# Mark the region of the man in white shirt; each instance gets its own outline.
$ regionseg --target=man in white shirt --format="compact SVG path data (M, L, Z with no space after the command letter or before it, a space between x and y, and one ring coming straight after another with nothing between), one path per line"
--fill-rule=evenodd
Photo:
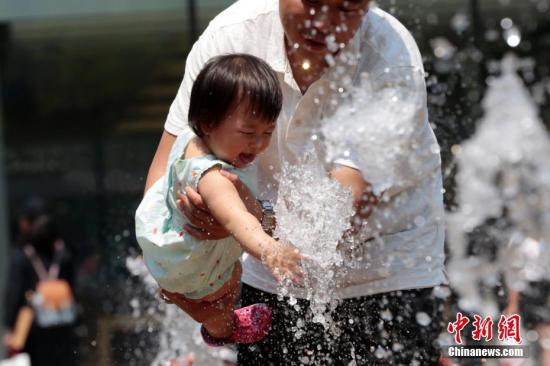
M369 0L240 0L217 16L194 45L188 57L183 82L170 110L162 137L149 172L146 190L164 173L167 157L176 136L188 128L187 115L190 92L194 79L206 61L215 56L228 53L248 53L264 59L278 73L284 97L283 108L270 147L257 163L261 198L276 201L278 184L274 177L280 171L282 162L293 162L303 154L304 138L310 138L310 131L325 113L341 87L330 74L338 66L339 54L356 54L357 61L347 65L340 81L358 87L365 76L381 89L393 83L409 83L424 99L411 125L412 134L401 140L405 153L393 163L403 175L390 186L384 186L383 200L373 194L372 186L377 184L371 172L360 171L352 154L336 161L330 175L352 191L359 218L370 218L364 228L377 239L364 243L346 264L335 294L343 300L333 316L344 332L339 339L324 339L321 329L307 320L305 300L299 300L300 310L283 301L277 301L276 284L260 263L249 257L244 260L242 303L268 302L274 310L274 328L266 340L252 346L239 348L239 364L298 364L308 362L320 364L347 364L353 360L358 364L369 364L373 362L410 364L415 360L423 364L437 363L438 352L432 343L439 332L439 303L431 295L432 288L446 282L444 271L444 232L441 171L437 142L428 123L422 60L413 38L395 18L375 7L369 8ZM188 188L180 206L194 226L186 229L199 238L219 238L229 235L212 219L197 193ZM304 336L297 338L292 328L305 320ZM181 306L186 299L170 299Z

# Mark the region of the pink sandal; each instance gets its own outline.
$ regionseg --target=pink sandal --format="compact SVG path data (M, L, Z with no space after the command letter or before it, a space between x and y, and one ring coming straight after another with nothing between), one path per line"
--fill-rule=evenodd
M272 314L271 310L267 304L259 303L235 310L234 313L234 330L232 335L226 338L215 338L209 335L205 327L201 326L201 334L205 343L211 346L222 346L236 343L245 344L254 343L259 341L267 335L271 327L272 321Z

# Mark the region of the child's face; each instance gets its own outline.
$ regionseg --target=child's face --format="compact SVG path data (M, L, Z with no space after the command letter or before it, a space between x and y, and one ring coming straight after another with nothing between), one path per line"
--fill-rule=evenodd
M241 108L236 108L222 123L217 126L206 129L203 128L205 134L204 138L214 155L238 168L242 168L249 164L261 153L268 147L271 137L276 125L275 123L268 123L258 118L252 118Z

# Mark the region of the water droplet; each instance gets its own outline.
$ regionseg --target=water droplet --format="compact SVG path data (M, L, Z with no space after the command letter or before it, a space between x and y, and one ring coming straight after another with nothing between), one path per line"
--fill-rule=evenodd
M461 13L457 13L451 20L451 25L454 30L459 34L463 33L466 29L468 29L470 25L470 21L469 17L465 14Z
M388 309L384 310L380 313L381 318L386 321L391 321L393 319L393 315L391 311Z
M514 24L512 20L510 18L506 17L506 18L501 19L500 24L502 28L506 30L512 28Z
M435 143L430 146L430 151L434 154L439 154L440 152L440 148L438 144L436 143Z
M440 59L447 60L451 59L456 53L456 48L450 41L443 37L438 37L430 40L430 45L432 49L435 56Z
M417 323L423 326L426 326L430 324L431 323L431 319L429 315L427 313L423 312L418 312L416 315L416 319Z
M374 354L376 358L381 359L385 357L386 355L386 351L379 345Z
M288 301L288 304L292 306L296 304L297 304L297 300L296 298L291 296Z
M332 53L338 52L339 46L336 42L335 36L334 35L330 35L326 37L326 41L327 49Z
M414 218L414 222L417 227L422 227L426 224L426 220L425 217L421 216L417 216Z
M521 42L521 33L517 27L513 27L504 31L504 38L509 46L513 48L517 47Z
M331 55L333 54L326 54L325 56L325 60L330 67L334 66L335 64L335 60L333 56Z

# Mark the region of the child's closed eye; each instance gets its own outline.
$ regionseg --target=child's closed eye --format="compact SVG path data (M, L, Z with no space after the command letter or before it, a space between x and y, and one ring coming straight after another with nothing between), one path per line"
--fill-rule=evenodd
M245 135L250 135L248 136L254 135L254 132L246 131L238 131L241 133Z

